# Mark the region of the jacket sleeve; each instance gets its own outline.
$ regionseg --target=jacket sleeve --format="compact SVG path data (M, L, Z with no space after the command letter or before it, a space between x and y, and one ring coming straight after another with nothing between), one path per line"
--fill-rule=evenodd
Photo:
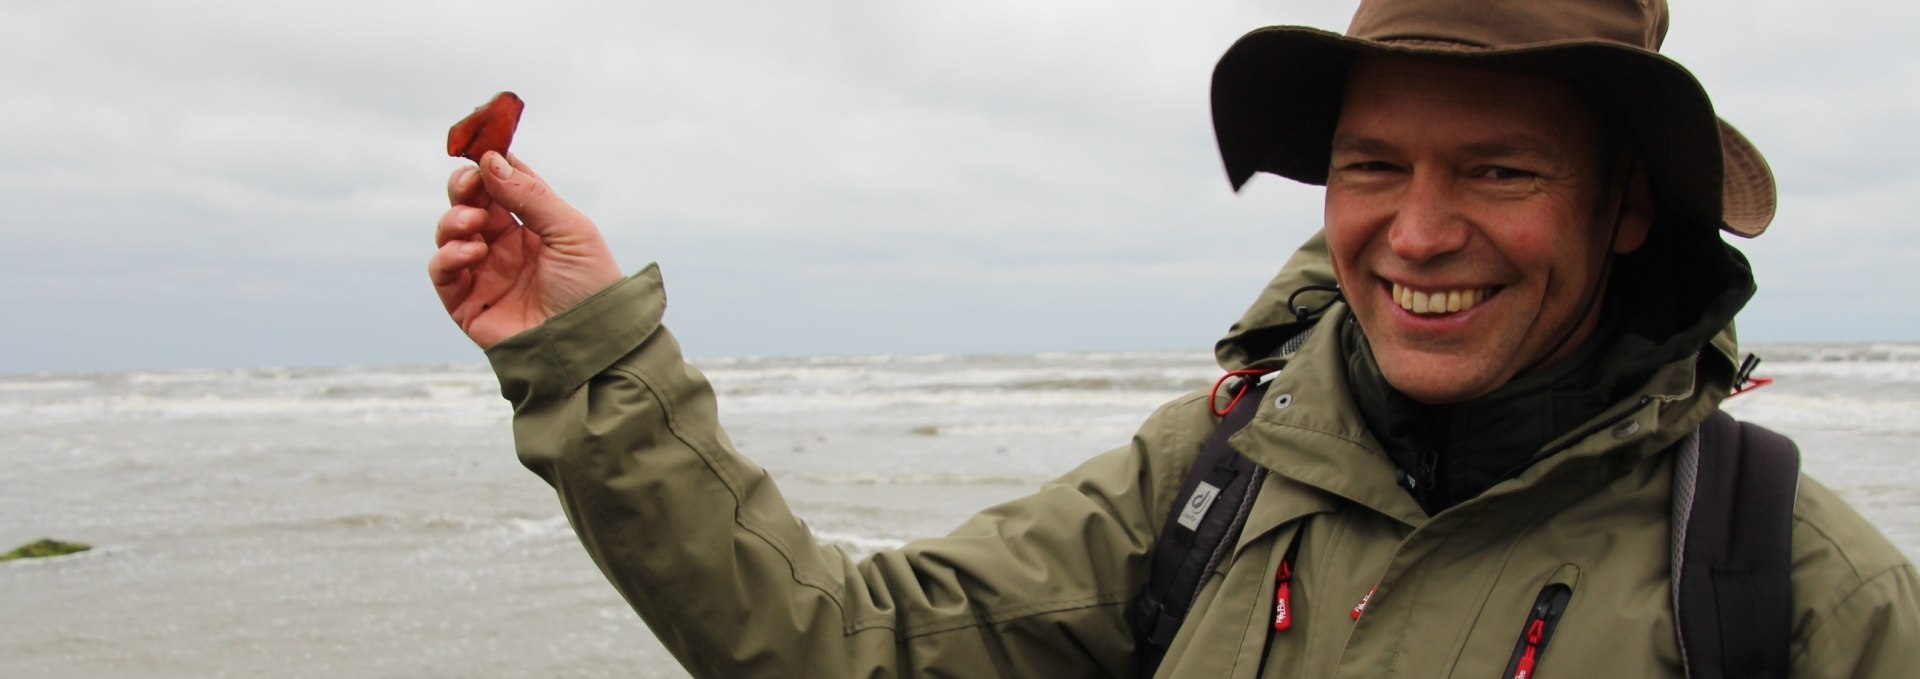
M1790 675L1797 678L1910 679L1920 674L1920 579L1911 563L1899 549L1827 487L1803 475L1795 509L1793 594L1797 612Z
M1130 676L1133 670L1126 604L1145 583L1149 551L1179 475L1156 472L1145 439L1095 458L1030 496L988 509L943 538L915 542L855 564L836 548L820 545L790 510L766 472L738 454L719 425L713 391L660 322L665 303L658 268L653 266L487 352L514 411L514 435L520 461L554 487L574 529L601 570L686 668L697 676ZM1165 464L1191 463L1190 451Z

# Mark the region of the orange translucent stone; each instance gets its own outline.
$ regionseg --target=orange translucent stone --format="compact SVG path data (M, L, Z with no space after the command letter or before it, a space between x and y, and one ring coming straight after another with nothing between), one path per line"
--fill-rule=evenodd
M451 128L448 137L448 156L469 158L477 163L487 151L495 151L504 155L508 149L524 108L524 103L515 93L502 91L486 104L478 108Z

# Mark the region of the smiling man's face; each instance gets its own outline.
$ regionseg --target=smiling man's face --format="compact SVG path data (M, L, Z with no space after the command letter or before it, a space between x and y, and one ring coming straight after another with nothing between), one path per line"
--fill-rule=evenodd
M1353 67L1334 140L1325 204L1326 231L1337 277L1387 380L1399 391L1428 404L1454 403L1487 394L1526 371L1547 367L1588 340L1597 325L1607 252L1630 253L1645 241L1648 214L1632 199L1613 234L1621 180L1603 176L1601 134L1593 116L1569 86L1544 78L1398 58L1369 58Z

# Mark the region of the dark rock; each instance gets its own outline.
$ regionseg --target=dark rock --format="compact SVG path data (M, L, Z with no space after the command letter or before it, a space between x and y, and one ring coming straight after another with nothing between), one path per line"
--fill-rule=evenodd
M91 545L73 542L65 542L44 538L39 540L26 544L4 554L0 554L0 562L10 561L19 559L48 557L65 555L91 550Z

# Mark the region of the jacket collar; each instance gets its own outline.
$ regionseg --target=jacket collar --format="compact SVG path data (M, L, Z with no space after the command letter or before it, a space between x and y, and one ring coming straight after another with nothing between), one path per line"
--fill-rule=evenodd
M1333 510L1346 503L1357 504L1415 530L1431 518L1396 481L1396 470L1354 404L1337 329L1350 316L1345 305L1334 305L1298 352L1286 358L1253 362L1281 369L1270 383L1253 421L1229 440L1238 451L1269 471L1260 499L1287 497L1286 502L1256 502L1238 544L1242 547L1271 530L1306 515ZM1704 420L1725 397L1734 367L1731 330L1700 354L1661 366L1638 389L1534 451L1540 460L1521 473L1458 505L1464 508L1546 486L1564 486L1570 492L1608 482L1612 473L1595 473L1597 467L1619 469L1666 450ZM1311 488L1311 493L1285 492L1288 485Z

